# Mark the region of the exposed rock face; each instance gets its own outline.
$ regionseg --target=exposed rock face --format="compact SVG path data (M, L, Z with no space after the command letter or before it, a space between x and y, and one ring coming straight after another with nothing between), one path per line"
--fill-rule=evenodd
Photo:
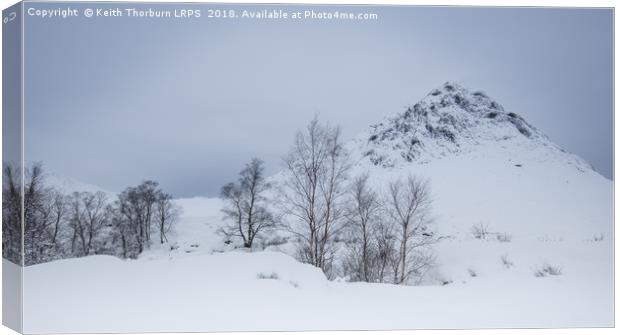
M390 167L405 162L423 162L427 160L461 152L469 152L483 142L490 142L516 140L525 140L541 146L552 146L561 152L561 149L549 141L547 137L514 112L507 112L501 104L480 91L470 91L455 83L447 82L439 88L433 90L420 101L396 116L376 125L371 126L371 130L355 140L365 156L376 166Z

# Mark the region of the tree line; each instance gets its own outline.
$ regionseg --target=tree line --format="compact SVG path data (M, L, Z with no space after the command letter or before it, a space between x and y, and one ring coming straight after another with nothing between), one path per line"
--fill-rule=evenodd
M179 216L180 210L174 203L171 195L163 191L155 181L145 181L134 187L129 187L114 198L103 192L74 192L68 195L45 183L45 174L42 164L36 163L24 169L23 198L21 172L18 168L9 164L3 164L3 228L3 257L20 265L22 258L22 231L23 233L23 261L26 266L59 259L100 254L114 255L123 258L135 258L153 243L166 243L168 234Z
M345 276L351 281L384 282L399 284L415 284L422 278L433 262L432 244L438 240L431 229L431 199L428 182L413 176L392 181L385 185L374 186L368 174L351 176L352 163L342 141L340 128L320 123L316 117L308 125L304 131L299 131L290 150L283 160L285 170L276 188L264 178L264 162L255 158L241 171L238 182L226 184L220 192L227 205L223 210L227 220L222 230L227 239L239 238L245 248L252 248L256 237L273 233L277 229L282 229L294 236L298 246L297 255L300 261L311 264L321 269L330 278ZM268 202L267 193L271 195L272 203Z
M237 181L222 186L221 197L227 205L222 210L226 219L220 230L228 241L238 239L243 247L253 249L258 238L267 236L278 230L286 231L296 242L298 260L318 267L331 279L342 275L352 281L385 282L400 284L416 284L433 263L432 244L438 240L431 229L431 199L428 182L413 176L381 183L375 181L367 174L353 175L353 164L342 140L340 128L321 123L316 117L301 131L296 134L293 144L283 160L284 170L275 186L266 180L263 160L254 158L242 170ZM180 209L156 181L145 181L112 197L102 192L75 192L67 195L46 184L42 164L35 164L25 169L22 195L20 171L9 164L3 164L3 257L20 264L22 252L22 216L23 220L23 253L25 266L58 259L99 254L114 255L123 258L135 258L154 243L166 243L168 234L178 218Z

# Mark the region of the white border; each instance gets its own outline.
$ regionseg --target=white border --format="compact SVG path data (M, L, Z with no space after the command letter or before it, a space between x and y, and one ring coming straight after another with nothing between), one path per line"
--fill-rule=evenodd
M512 0L495 1L491 0L383 0L370 1L366 0L319 0L309 1L273 0L269 1L261 0L242 0L232 1L218 0L210 3L248 3L271 4L275 3L288 4L315 4L338 5L356 4L361 5L411 5L434 6L487 6L520 7L528 6L543 7L557 6L562 7L596 7L615 8L615 1L605 0L592 0L588 1L578 0L539 0L535 1L529 0L516 1ZM580 329L500 329L478 330L426 330L404 331L342 331L336 332L332 331L318 332L268 332L256 333L240 332L227 334L251 335L261 334L282 335L294 334L323 335L359 335L366 334L389 335L413 335L422 334L447 335L462 334L466 335L481 334L517 335L526 334L551 334L555 335L564 334L570 335L581 334L616 334L616 329L602 329L582 328ZM618 147L618 140L615 135L615 130L620 122L614 117L614 176L618 176L615 163L616 151ZM139 0L134 2L192 3L200 3L206 1L195 1L153 0L149 1ZM615 102L618 92L615 82L617 71L614 66L614 112L615 110ZM18 334L3 326L0 326L0 334ZM617 59L615 44L618 28L614 26L614 65ZM169 333L173 334L225 334L227 333ZM614 212L618 209L618 203L614 200ZM615 308L615 320L618 321L618 309ZM615 259L618 260L618 251L614 247ZM27 0L24 2L51 2L45 1ZM128 2L126 1L110 0L102 2ZM80 2L75 0L58 1L59 2ZM615 275L615 284L617 287L618 279ZM614 238L616 242L618 235L616 231ZM139 335L147 333L134 333ZM0 47L1 45L1 33L0 35ZM10 4L17 2L13 0ZM24 105L22 100L22 109Z

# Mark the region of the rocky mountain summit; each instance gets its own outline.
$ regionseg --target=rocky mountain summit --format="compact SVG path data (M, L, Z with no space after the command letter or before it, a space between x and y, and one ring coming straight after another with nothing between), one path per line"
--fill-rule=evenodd
M403 112L370 127L370 130L357 137L354 141L362 151L362 156L366 157L376 166L390 167L409 162L425 162L431 159L443 157L452 154L471 152L481 145L511 143L521 147L546 147L548 150L570 156L569 161L583 169L590 169L589 164L576 156L569 154L553 143L541 132L516 113L505 110L502 105L481 91L471 91L456 83L448 82L433 90L420 101L409 107ZM521 151L511 146L513 151Z

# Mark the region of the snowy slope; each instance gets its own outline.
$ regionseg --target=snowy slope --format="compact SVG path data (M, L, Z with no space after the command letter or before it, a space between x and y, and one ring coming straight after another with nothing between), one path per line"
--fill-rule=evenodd
M402 287L385 284L349 283L327 280L319 270L294 260L291 243L269 247L269 251L250 253L232 250L216 232L222 218L222 200L205 198L177 199L184 212L169 243L152 248L133 261L101 256L59 261L25 268L24 325L27 332L201 331L367 329L612 326L613 318L613 182L599 175L582 159L561 149L533 126L481 92L472 92L454 83L446 83L403 112L390 117L354 138L347 146L356 162L353 175L368 172L374 185L380 190L390 181L412 174L429 180L432 195L435 230L444 237L435 247L437 265L429 274L424 286ZM559 269L562 275L541 277L533 275L546 264ZM483 240L472 237L471 227L484 224L491 234ZM498 235L508 238L500 242Z
M480 144L476 151L466 152L427 162L415 162L388 168L375 166L371 163L355 165L358 172L368 172L379 188L392 180L412 174L428 180L433 195L436 224L443 233L452 234L468 231L471 226L481 223L489 226L493 231L513 234L515 238L551 235L555 238L587 239L599 234L611 237L613 217L613 183L590 169L580 169L568 158L563 160L565 154L552 148L532 145L530 140L517 138L504 143Z
M411 174L428 179L434 196L434 210L438 227L448 234L460 233L479 223L486 224L495 231L509 233L517 237L538 237L588 239L599 233L611 238L613 217L613 183L593 170L587 162L575 155L566 152L516 114L505 112L502 106L481 92L471 92L453 83L446 83L403 113L388 119L355 138L349 145L357 164L355 173L368 172L379 187L391 180Z
M44 176L46 185L51 187L60 192L66 194L70 194L74 192L101 192L105 193L108 199L114 199L117 194L111 191L103 189L101 187L83 182L72 178L58 176L57 174L51 173L46 173Z
M200 255L209 255L215 252L221 252L231 249L223 243L223 238L217 231L221 224L222 216L221 210L223 203L219 198L189 198L187 199L176 199L175 203L182 209L180 219L174 230L168 234L169 243L162 245L155 243L151 248L140 255L140 258L153 260L160 259L172 259L180 257Z

